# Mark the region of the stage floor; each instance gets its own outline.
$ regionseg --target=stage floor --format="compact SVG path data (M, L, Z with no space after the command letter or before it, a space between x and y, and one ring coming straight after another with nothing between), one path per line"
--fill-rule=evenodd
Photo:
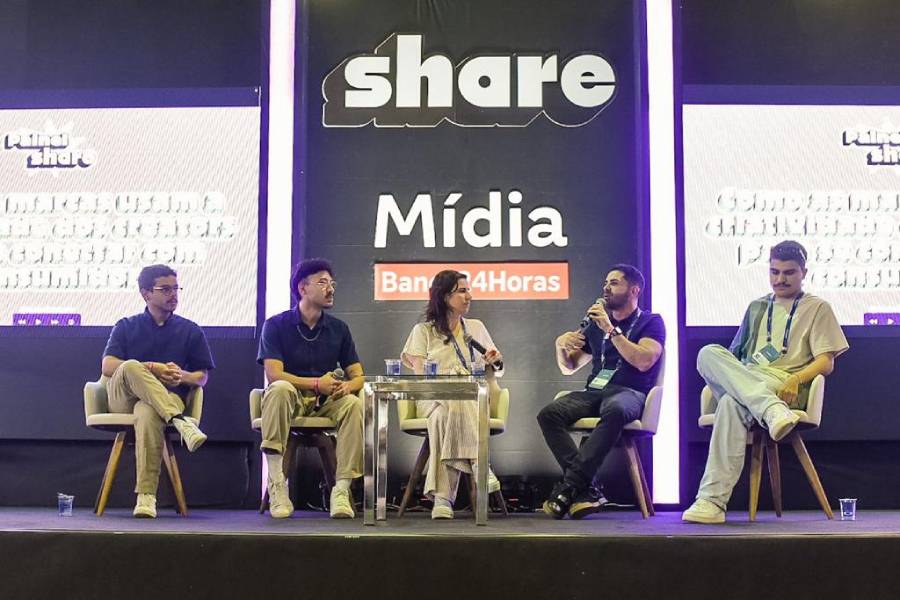
M746 513L729 513L727 523L720 525L700 525L680 522L680 512L662 512L646 520L641 519L639 513L630 511L603 512L579 521L567 520L555 521L541 513L516 513L508 516L492 515L487 526L477 527L470 512L458 512L454 521L431 521L428 513L409 513L401 519L389 512L388 520L371 527L364 526L360 517L350 520L331 520L325 513L297 511L292 518L276 520L251 510L191 510L188 518L182 518L168 508L160 509L158 519L134 519L129 509L108 509L103 517L97 517L87 508L75 508L72 517L58 517L56 509L1 507L0 512L0 532L47 531L204 534L242 534L286 536L539 536L617 538L651 536L675 537L686 536L852 536L900 537L900 511L858 511L856 521L828 520L818 511L787 511L781 519L769 512L758 513L756 523L748 522Z

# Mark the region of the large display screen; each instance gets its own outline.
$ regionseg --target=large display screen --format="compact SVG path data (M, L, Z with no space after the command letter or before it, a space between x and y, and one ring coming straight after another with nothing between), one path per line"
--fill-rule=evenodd
M128 100L78 102L83 106L30 107L6 97L0 107L0 326L43 327L109 326L121 317L144 309L136 278L142 266L165 262L179 273L179 314L208 327L255 327L257 314L257 251L258 243L260 112L257 91L247 90L153 93L153 100L140 99L140 93L127 94Z
M900 106L687 104L683 108L684 187L684 223L686 326L722 326L738 324L748 301L768 292L768 253L770 246L784 239L798 240L810 253L805 289L829 299L842 325L900 325Z

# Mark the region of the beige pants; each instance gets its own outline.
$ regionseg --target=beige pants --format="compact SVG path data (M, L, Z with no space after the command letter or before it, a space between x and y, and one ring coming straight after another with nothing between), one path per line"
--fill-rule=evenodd
M427 496L438 496L446 499L452 503L456 496L461 472L472 473L472 466L477 458L478 448L477 426L478 422L477 403L473 401L427 401L417 401L417 415L427 415L427 426L430 448L424 491Z
M329 397L321 407L316 408L314 398L306 398L301 396L293 385L285 381L276 381L269 385L264 392L261 404L262 419L261 430L262 437L261 448L283 453L286 447L290 431L290 423L293 418L306 416L332 418L336 423L336 439L337 443L336 456L337 467L336 479L352 479L362 476L363 460L363 418L362 403L359 397L349 394L340 398Z
M136 481L135 492L141 494L156 494L160 472L164 440L164 429L166 424L173 416L183 413L185 408L181 397L166 388L140 361L128 360L119 365L107 384L110 411L116 413L133 413L136 418L134 426L135 431Z

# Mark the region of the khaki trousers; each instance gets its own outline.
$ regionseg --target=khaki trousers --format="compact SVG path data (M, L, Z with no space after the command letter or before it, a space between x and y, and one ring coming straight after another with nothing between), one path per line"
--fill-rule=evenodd
M167 422L176 415L183 413L185 408L181 397L166 388L140 361L128 360L120 364L107 383L107 390L110 411L116 413L133 413L136 418L134 426L135 432L136 480L135 492L139 494L156 494L157 490L164 442L164 429Z
M319 408L315 408L315 399L310 397L302 397L293 385L285 381L277 381L270 384L265 390L261 403L261 432L262 438L261 449L268 449L280 454L285 450L290 432L290 423L293 418L306 416L332 418L336 423L337 459L336 479L352 479L362 476L363 460L363 417L362 402L358 396L349 394L340 398L329 397Z

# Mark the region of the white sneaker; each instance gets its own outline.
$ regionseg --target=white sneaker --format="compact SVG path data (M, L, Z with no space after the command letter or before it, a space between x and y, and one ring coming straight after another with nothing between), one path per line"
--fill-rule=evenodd
M172 418L171 423L182 437L182 441L187 447L190 452L194 452L198 448L207 440L208 436L202 432L194 422L186 418Z
M279 481L274 481L268 478L267 486L269 497L269 510L271 518L285 518L290 517L294 509L293 505L289 497L286 480L282 477Z
M489 494L501 491L501 484L499 480L495 474L489 467L487 485Z
M349 489L342 489L335 487L331 490L330 501L330 514L331 518L354 518L355 514L352 503Z
M491 494L497 492L501 490L501 485L499 480L489 465L488 472L488 477L487 481L488 493ZM477 463L476 465L473 461L472 466L472 476L477 478L478 470Z
M682 515L682 520L688 522L710 524L725 523L725 511L710 501L699 497Z
M766 411L764 418L770 435L773 440L777 442L785 438L794 428L800 419L790 408L783 404L779 403L770 407Z
M452 506L435 502L435 503L431 512L431 518L434 520L447 520L455 518Z
M152 494L138 494L136 504L133 511L133 516L139 518L156 518L157 514L156 507L156 497Z

